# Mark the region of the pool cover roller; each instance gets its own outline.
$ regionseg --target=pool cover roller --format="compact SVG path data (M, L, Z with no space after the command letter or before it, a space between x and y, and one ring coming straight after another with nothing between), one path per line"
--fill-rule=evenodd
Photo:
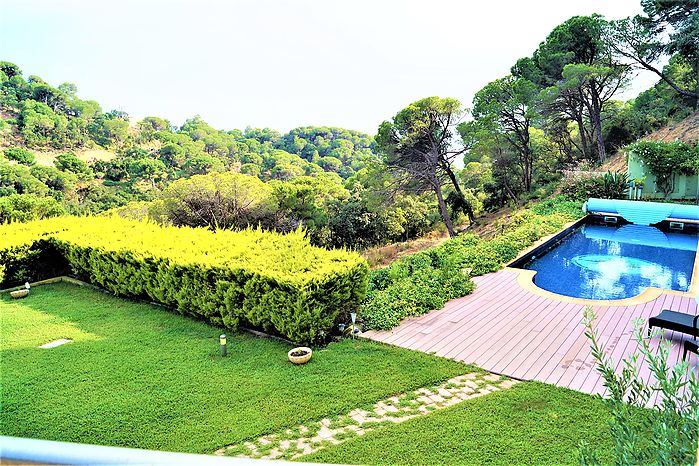
M668 219L675 219L681 221L688 221L699 222L699 206L670 203L604 199L591 198L583 204L583 211L586 213L599 213L615 214L619 215L628 221L638 225L652 225Z

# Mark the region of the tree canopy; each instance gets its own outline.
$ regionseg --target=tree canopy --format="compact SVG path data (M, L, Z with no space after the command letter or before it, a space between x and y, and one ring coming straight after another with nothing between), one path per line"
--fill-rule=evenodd
M402 190L419 193L430 191L435 193L440 212L450 235L455 236L455 230L443 196L442 185L445 180L452 182L455 189L460 190L452 168L455 158L464 152L464 148L454 148L453 136L463 114L460 101L450 98L429 97L415 102L396 114L392 121L383 122L379 128L376 140L386 166L395 173L397 186Z
M103 109L98 102L84 98L72 82L52 84L10 62L0 62L0 175L1 221L57 215L98 213L117 209L122 215L149 215L164 223L223 228L260 227L284 232L303 227L315 245L360 248L415 237L443 223L452 236L482 210L517 204L556 192L559 181L569 169L595 170L608 156L662 126L683 119L697 109L699 15L696 1L641 0L644 14L610 22L600 15L574 16L542 34L542 41L529 55L513 62L510 72L487 83L474 95L469 112L454 98L427 97L411 103L379 126L376 137L352 130L328 126L304 126L282 133L269 128L219 129L197 114L179 124L153 114L137 122L124 111ZM658 83L625 103L617 97L640 68L657 73Z

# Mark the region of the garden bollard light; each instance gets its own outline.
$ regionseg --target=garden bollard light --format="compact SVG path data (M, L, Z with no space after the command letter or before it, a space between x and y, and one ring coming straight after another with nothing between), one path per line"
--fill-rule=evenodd
M220 344L220 355L224 358L227 354L226 336L225 334L221 334L219 338Z

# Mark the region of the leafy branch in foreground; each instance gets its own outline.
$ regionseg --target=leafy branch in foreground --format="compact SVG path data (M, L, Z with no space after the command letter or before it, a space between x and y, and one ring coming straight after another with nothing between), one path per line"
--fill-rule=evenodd
M597 370L602 375L608 395L604 400L612 415L610 430L615 443L615 463L624 465L647 464L670 465L690 465L695 463L697 456L697 440L699 436L699 378L686 360L671 367L668 360L671 342L662 339L655 350L651 346L651 337L644 336L643 321L639 319L634 322L634 339L638 344L638 351L623 361L620 373L615 372L616 365L600 343L599 333L593 327L595 314L589 307L585 310L583 322L586 328L585 336L590 340L591 353L597 364ZM587 465L600 464L595 453L588 444L581 444L580 464ZM644 360L651 372L650 381L644 381L640 374L639 357ZM657 394L659 398L651 411L644 411L650 404L651 398ZM650 439L641 441L645 437Z

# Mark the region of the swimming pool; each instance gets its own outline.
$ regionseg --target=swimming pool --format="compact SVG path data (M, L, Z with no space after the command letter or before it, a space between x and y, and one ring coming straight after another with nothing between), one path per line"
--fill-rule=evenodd
M537 271L533 282L540 288L566 296L602 300L621 299L636 296L650 287L681 291L688 291L691 283L699 236L696 230L685 232L664 231L656 227L631 224L621 226L601 224L585 224L574 228L551 243L518 261L518 265L513 266Z

